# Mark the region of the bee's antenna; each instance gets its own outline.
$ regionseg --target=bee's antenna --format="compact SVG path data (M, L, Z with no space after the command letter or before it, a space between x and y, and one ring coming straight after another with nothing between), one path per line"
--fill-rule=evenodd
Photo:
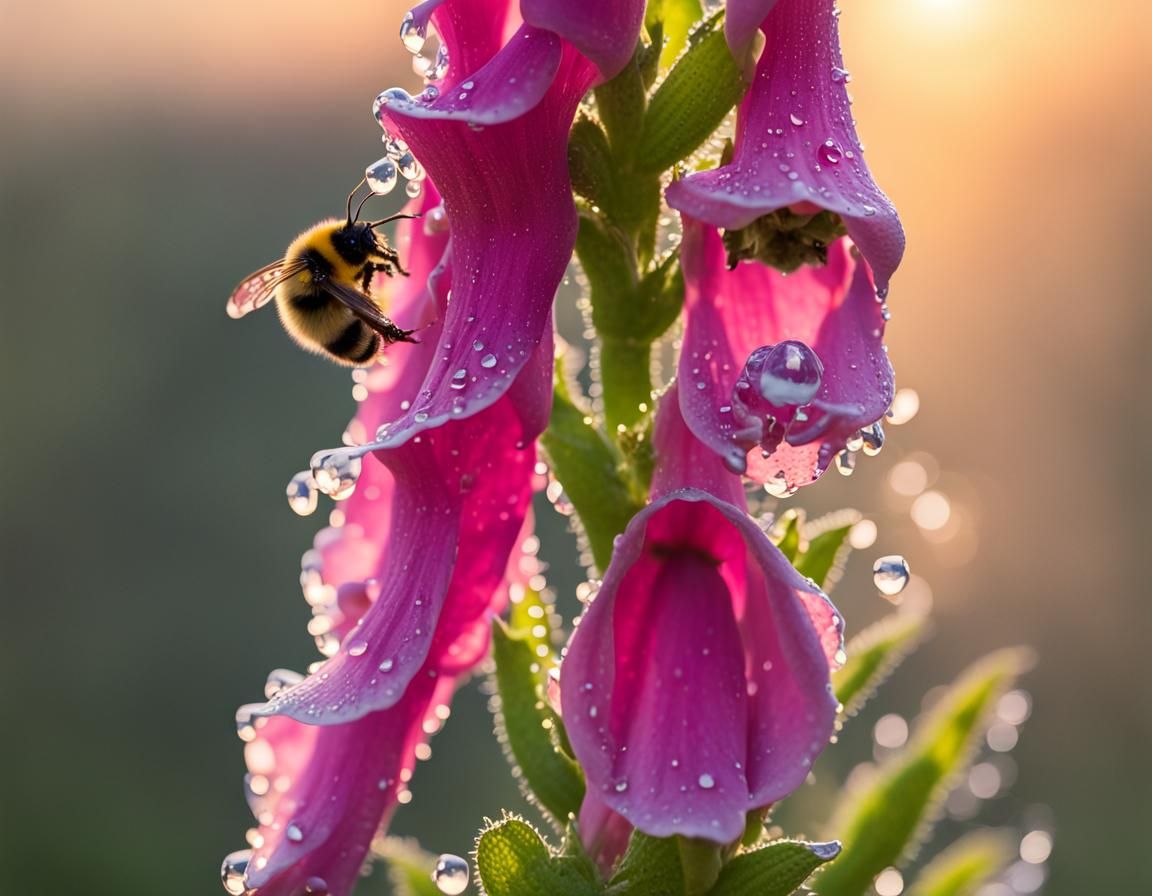
M347 222L350 226L353 221L353 218L351 209L352 201L356 193L362 185L366 183L366 178L362 178L353 189L348 196L347 201ZM357 218L359 214L359 208L357 211Z
M374 222L370 222L368 226L374 228L398 219L412 219L421 218L423 214L396 214L386 218Z
M349 220L358 220L363 207L369 199L376 195L375 193L369 192L361 201L357 207L355 217Z

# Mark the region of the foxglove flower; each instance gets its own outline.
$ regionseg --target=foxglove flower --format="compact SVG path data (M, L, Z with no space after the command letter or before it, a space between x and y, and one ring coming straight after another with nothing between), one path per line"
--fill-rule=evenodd
M864 160L846 89L848 78L840 51L834 0L746 0L729 4L726 32L730 44L740 56L754 37L756 16L766 39L752 84L739 109L733 158L719 168L690 175L668 187L668 204L692 217L725 229L730 263L757 257L788 271L802 264L820 264L830 241L844 229L870 264L880 296L887 295L888 283L904 252L904 235L895 208L874 181Z
M225 883L242 892L292 896L308 890L343 894L351 887L373 834L395 803L413 763L413 750L450 696L457 676L475 664L486 651L492 614L500 610L507 593L506 568L527 519L535 461L534 439L546 424L551 381L552 339L544 338L505 395L480 414L448 423L398 446L369 453L344 512L343 526L322 531L304 561L304 594L315 610L312 630L330 658L306 679L280 677L266 704L242 707L237 724L247 740L248 786L257 818L253 856L231 857L234 868L246 860L246 876L225 866ZM398 413L436 359L436 331L442 322L451 257L435 190L429 183L423 201L426 223L402 223L396 242L410 263L412 277L381 283L381 299L396 320L434 336L373 368L365 382L367 393L348 432L356 440ZM317 473L333 479L374 444L322 454Z
M842 620L825 595L798 573L746 512L740 484L683 424L674 387L661 402L654 439L657 462L652 503L636 515L620 538L600 589L573 635L561 672L562 705L568 736L589 782L581 819L591 848L613 848L611 811L651 836L685 835L728 844L744 831L746 814L781 799L801 784L832 732L837 707L829 685L830 669L841 649Z
M444 77L414 99L398 88L379 95L376 111L381 124L392 136L405 142L440 190L453 233L452 302L447 308L435 365L431 365L410 407L381 434L382 442L392 446L456 417L468 417L498 401L550 331L551 302L572 254L577 226L568 173L567 144L569 129L581 98L596 80L611 77L629 58L637 40L644 4L635 0L596 0L576 6L556 0L526 0L520 5L502 0L430 0L413 10L406 28L419 35L433 23L447 49L449 63Z
M877 300L869 271L844 238L829 245L826 265L805 267L787 276L759 262L746 262L728 270L720 237L716 229L684 216L681 255L686 287L686 323L679 368L681 410L691 431L723 459L728 468L766 484L779 497L819 478L834 457L863 431L873 448L883 439L879 421L892 403L895 377L883 344L886 314Z

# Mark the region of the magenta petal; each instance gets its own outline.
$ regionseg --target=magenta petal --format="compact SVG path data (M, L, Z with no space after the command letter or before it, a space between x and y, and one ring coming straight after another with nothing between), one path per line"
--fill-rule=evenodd
M644 11L644 3L633 0L583 0L577 3L570 0L521 0L520 6L525 22L555 32L577 48L583 55L595 63L603 80L612 79L631 58L636 47Z
M840 643L841 618L818 590L798 574L744 511L695 488L668 493L635 516L620 541L600 589L573 635L561 672L562 705L569 738L588 779L588 801L597 801L653 836L686 835L728 843L741 835L746 812L769 804L797 787L832 733L837 704L829 689L830 663L824 641Z
M592 65L570 48L564 50L560 65L544 97L532 109L507 122L480 127L473 122L433 119L414 114L406 104L383 105L380 110L382 125L409 145L441 192L452 235L451 296L439 334L424 334L425 339L437 338L434 360L408 408L382 432L381 448L401 444L420 432L476 413L498 401L550 331L550 310L557 287L567 267L575 239L576 217L568 178L567 135L577 105L596 74ZM554 40L541 31L528 40L515 37L497 53L514 70L519 57L532 57L532 47Z
M476 126L499 124L520 116L540 102L555 78L562 57L562 43L556 34L524 25L513 36L507 47L457 85L445 88L434 101L427 102L423 94L413 99L399 89L381 95L386 112L390 117L403 116L416 119L464 121Z
M434 718L433 707L450 699L453 681L424 678L392 710L372 714L349 724L325 727L311 726L286 718L259 719L244 753L249 770L246 785L258 826L247 868L246 886L264 896L299 896L310 884L312 891L341 896L350 892L357 880L369 845L380 825L394 807L415 762L414 747L425 739L424 722Z
M757 262L745 262L728 271L721 239L714 229L685 217L681 257L685 274L687 320L678 372L681 410L694 435L718 454L732 471L745 472L754 480L796 487L815 481L855 432L882 419L894 395L894 374L883 345L885 323L882 306L876 299L866 265L854 259L845 239L830 246L826 267L806 267L786 276ZM746 362L758 349L795 339L811 348L824 366L820 388L806 412L807 422L793 421L785 439L772 443L748 450L763 434L758 430L750 434L734 394Z
M776 4L777 0L727 0L725 7L725 16L724 25L727 42L733 53L739 58L751 44L764 19Z
M737 229L774 210L798 205L826 209L841 215L849 234L874 270L877 288L885 295L889 280L902 258L905 238L895 207L875 183L864 159L851 114L832 0L779 0L762 24L767 40L751 87L740 108L733 160L720 168L690 175L667 189L668 204L690 216L726 229Z

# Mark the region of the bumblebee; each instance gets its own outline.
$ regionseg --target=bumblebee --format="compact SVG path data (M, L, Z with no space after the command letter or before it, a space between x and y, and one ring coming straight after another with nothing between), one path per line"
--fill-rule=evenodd
M348 196L346 220L327 219L302 232L290 245L284 257L257 270L238 285L229 298L226 309L230 317L239 318L267 304L274 297L284 329L302 348L319 353L346 367L370 364L383 346L399 342L417 343L410 335L415 331L402 329L384 314L371 296L371 282L376 273L409 275L402 267L397 252L375 228L394 220L418 215L397 215L374 222L360 222L358 218L367 196L353 215L351 203L360 185Z

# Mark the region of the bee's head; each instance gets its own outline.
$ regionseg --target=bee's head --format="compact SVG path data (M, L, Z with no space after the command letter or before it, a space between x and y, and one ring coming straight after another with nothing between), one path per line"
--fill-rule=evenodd
M379 253L379 246L371 222L360 222L354 221L344 225L333 233L332 240L337 250L343 258L354 264L361 263Z

